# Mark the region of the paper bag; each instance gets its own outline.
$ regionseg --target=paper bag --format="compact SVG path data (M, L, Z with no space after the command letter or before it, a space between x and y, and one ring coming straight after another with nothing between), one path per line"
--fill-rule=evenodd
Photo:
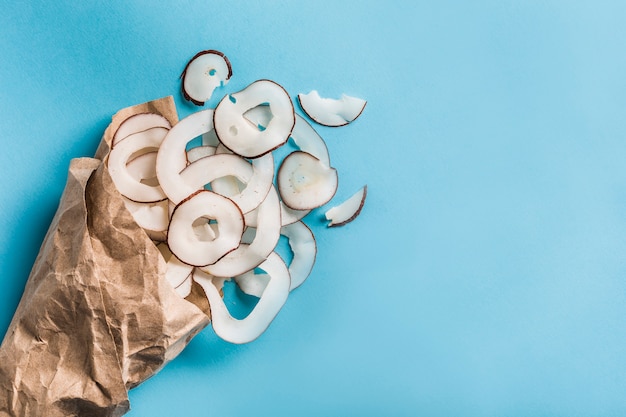
M0 348L0 416L92 417L121 416L129 410L128 390L153 375L181 352L194 335L209 324L208 308L198 296L196 304L180 298L165 279L165 261L157 248L144 231L136 224L113 183L103 162L110 149L112 135L123 120L130 115L147 111L160 113L175 123L177 119L172 97L125 109L117 114L105 134L96 154L99 159L83 158L71 160L67 182L57 211L33 267L20 302Z

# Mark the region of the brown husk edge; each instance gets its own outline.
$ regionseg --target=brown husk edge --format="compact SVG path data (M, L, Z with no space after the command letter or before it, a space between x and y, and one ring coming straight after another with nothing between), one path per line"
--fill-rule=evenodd
M112 136L123 120L133 114L148 112L158 112L175 124L177 118L172 96L124 109L117 113L106 131L96 154L97 158L79 158L71 161L66 185L58 208L36 259L20 302L0 348L0 416L44 416L48 417L75 416L111 417L124 415L129 409L128 390L149 378L180 353L190 340L210 322L210 317L194 304L179 297L164 277L166 264L158 249L142 229L135 223L114 186L102 161L109 152Z

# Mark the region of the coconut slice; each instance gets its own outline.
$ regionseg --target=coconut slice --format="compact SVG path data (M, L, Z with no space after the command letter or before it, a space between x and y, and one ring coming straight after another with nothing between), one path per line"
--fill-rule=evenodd
M209 109L194 113L178 122L168 133L161 144L157 157L156 166L156 173L162 190L175 205L197 190L197 188L190 187L180 176L181 171L188 165L186 149L187 143L197 137L213 130L213 110Z
M251 342L257 338L267 329L286 301L289 293L290 281L289 273L286 265L276 253L272 252L268 258L258 267L265 271L271 278L261 295L259 301L246 318L240 320L232 317L227 308L218 290L210 277L205 274L194 274L194 280L200 284L204 290L209 301L211 311L212 323L214 330L219 337L229 342L239 344Z
M245 243L240 244L238 248L227 254L222 258L213 264L200 269L214 276L227 277L232 277L243 273L258 266L273 252L280 237L280 209L278 195L273 186L270 191L257 210L257 224L256 233L251 233L252 228L247 228L242 239ZM249 234L253 236L251 240L248 239Z
M136 223L147 232L150 237L154 240L161 241L165 240L165 233L167 230L169 222L169 203L167 200L151 203L142 203L133 201L123 197L124 201L126 207L132 215Z
M167 280L182 298L187 296L191 290L193 267L180 261L176 256L171 256L166 265L166 271L165 276Z
M295 124L295 117L293 105L287 92L278 84L269 80L259 80L254 82L241 91L224 97L215 109L214 116L215 131L221 143L236 154L249 158L254 158L263 155L284 144L288 139ZM273 116L265 129L261 130L247 119L244 115L252 109L267 103Z
M168 231L167 242L172 253L183 262L195 266L205 266L213 263L238 246L244 229L243 215L235 203L229 199L207 190L200 190L178 204L172 214ZM217 222L217 232L214 238L205 234L198 234L198 219L206 219L206 222L213 221Z
M319 159L321 163L330 166L330 159L328 149L325 142L313 127L302 117L296 114L296 123L291 135L292 140L300 150L308 153Z
M170 122L162 115L154 113L139 113L129 117L120 124L113 137L111 147L113 147L121 140L133 134L147 130L154 127L161 127L169 130L171 126Z
M344 225L354 220L360 213L364 205L367 194L367 184L353 195L342 203L329 209L325 214L327 220L330 220L329 227L340 226Z
M345 95L345 94L339 99L322 98L315 89L308 94L298 94L298 100L303 111L314 121L319 124L327 126L336 127L343 126L355 120L361 114L365 107L367 102L362 99Z
M320 207L333 197L337 189L338 182L337 171L333 168L326 165L308 152L296 151L288 155L282 162L277 175L277 184L282 200L287 207L297 210L305 210Z
M201 106L210 99L215 89L227 84L232 74L232 67L227 57L221 52L213 50L206 50L198 53L188 62L181 76L182 80L182 92L185 99L199 106Z
M133 176L128 168L129 162L143 155L157 151L168 131L167 129L160 127L156 127L130 135L120 142L109 152L107 163L109 172L117 188L121 194L131 200L139 202L155 202L167 198L159 185L154 183L147 183ZM149 159L145 158L140 160L144 164Z
M316 242L312 231L303 222L300 221L281 228L281 234L287 238L293 257L288 269L291 277L290 291L300 286L307 279L311 272L314 265L317 252ZM259 297L269 280L268 274L260 273L255 273L255 270L250 270L234 278L236 283L244 293L254 296Z

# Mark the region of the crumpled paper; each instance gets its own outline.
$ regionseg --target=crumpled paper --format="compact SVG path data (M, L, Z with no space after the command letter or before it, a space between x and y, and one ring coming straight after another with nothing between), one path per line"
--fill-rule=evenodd
M129 410L128 390L155 374L168 362L178 355L191 339L210 322L208 303L194 291L187 301L177 295L165 278L166 263L153 242L135 222L114 185L103 162L109 151L113 134L122 121L134 113L159 112L174 124L177 120L173 99L168 97L117 112L103 138L94 158L79 158L71 161L65 190L27 282L23 295L0 348L0 417L74 416L103 417L121 416Z

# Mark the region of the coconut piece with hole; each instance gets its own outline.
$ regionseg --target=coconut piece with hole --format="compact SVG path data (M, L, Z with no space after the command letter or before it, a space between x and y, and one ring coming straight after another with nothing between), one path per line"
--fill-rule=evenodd
M247 228L242 237L242 242L238 248L227 254L222 258L213 264L200 268L211 275L223 277L232 277L243 273L256 267L264 261L274 250L279 239L281 230L280 215L280 208L278 196L276 191L273 186L270 191L258 208L255 233L252 233L253 228Z
M232 75L232 68L229 60L222 52L214 50L204 50L196 54L187 64L181 75L182 81L182 92L185 99L192 102L196 105L201 106L212 97L214 90L227 84Z
M155 202L167 198L159 184L154 182L148 184L140 178L134 177L128 167L129 162L142 156L142 155L152 153L158 150L168 130L161 127L155 127L144 131L132 134L121 141L112 149L108 156L107 161L108 170L115 185L119 192L128 199L139 202ZM139 160L145 163L151 163L147 158ZM149 170L152 167L142 167L141 169Z
M206 293L210 305L213 329L219 337L231 343L241 344L250 342L256 339L266 330L285 303L289 295L290 279L288 269L283 260L273 251L259 267L264 270L270 278L260 297L258 302L252 311L243 319L236 319L232 317L210 276L204 273L194 275L194 280L200 284Z
M207 190L200 190L178 204L172 214L168 230L167 243L172 253L184 263L194 266L204 266L214 263L239 245L244 229L243 215L238 206L229 199ZM205 225L212 220L217 223L217 232L210 233L206 228L200 229L202 233L198 233L198 219L205 219Z
M335 194L338 184L337 170L326 165L309 153L301 151L295 151L288 155L283 161L278 171L277 178L277 185L282 200L287 207L296 210L305 210L317 208L328 202Z
M328 225L330 227L342 226L354 220L360 213L364 205L367 194L367 184L349 198L340 204L329 209L325 214L326 219L331 221Z
M155 113L139 113L129 117L120 124L113 137L112 142L112 147L114 147L118 142L135 133L141 132L156 127L161 127L169 130L171 126L170 122L162 115Z
M225 96L216 107L214 114L214 125L216 134L222 144L235 153L247 158L255 158L270 152L284 144L288 139L295 124L295 117L294 108L290 97L283 87L271 80L259 80L252 83L239 92ZM258 106L267 104L272 114L271 119L265 129L261 130L245 117L245 113Z
M366 105L366 100L349 96L343 94L340 99L322 98L316 90L314 90L307 94L298 94L298 101L303 111L314 121L319 124L332 127L344 126L358 118L363 111Z

